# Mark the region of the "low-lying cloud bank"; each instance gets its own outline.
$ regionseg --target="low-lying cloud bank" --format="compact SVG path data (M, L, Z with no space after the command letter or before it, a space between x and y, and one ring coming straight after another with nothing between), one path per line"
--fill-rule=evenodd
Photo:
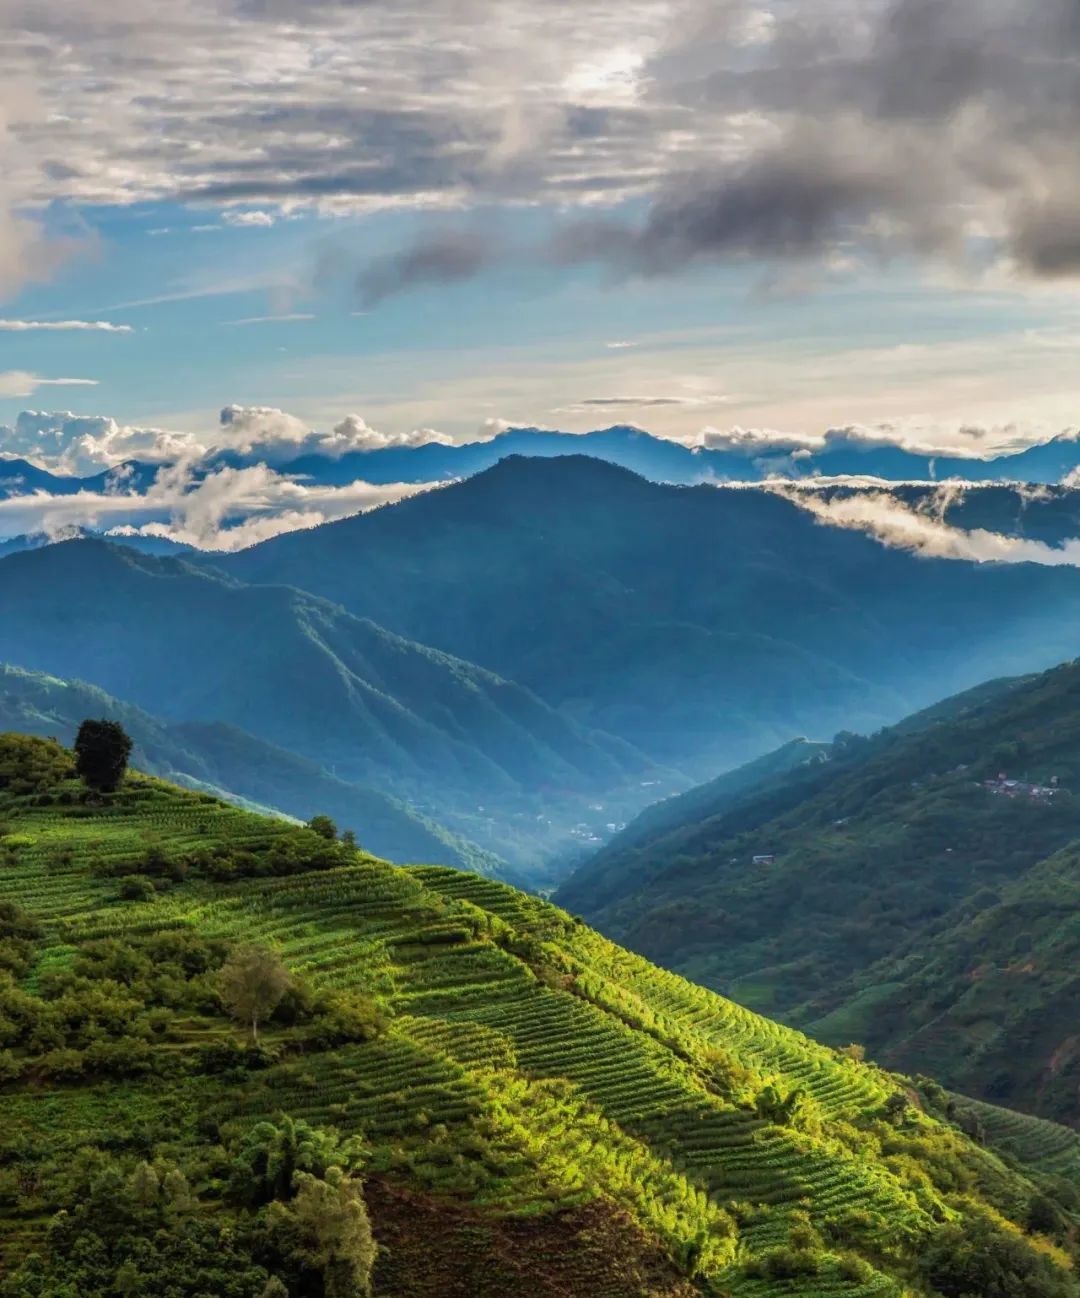
M308 528L384 505L428 489L428 484L374 485L359 481L340 487L309 485L262 465L238 468L222 467L204 477L195 477L190 463L164 468L144 494L120 490L83 491L65 496L40 491L0 500L0 537L30 534L59 539L78 529L162 538L204 549L235 551L286 532Z
M771 482L765 488L784 496L812 514L824 525L862 531L884 545L929 557L974 562L1034 563L1045 566L1080 566L1080 538L1069 538L1056 547L1037 540L1005 535L984 529L962 529L945 521L945 509L959 501L970 484L949 483L943 492L930 495L922 507L910 506L889 491L860 489L832 496L824 494L824 483L810 486Z
M450 444L452 439L437 430L425 428L389 433L373 428L359 414L349 414L328 431L318 431L299 418L274 407L229 405L221 411L217 430L202 434L123 424L107 416L28 410L20 413L13 426L0 426L0 456L19 457L42 469L65 476L89 477L133 459L149 463L192 462L220 452L256 457L264 463L277 464L311 453L336 459L347 453L434 444Z
M63 476L90 477L133 459L155 464L197 461L225 453L277 466L310 454L339 460L343 455L435 445L488 442L525 425L489 417L469 436L458 439L431 427L387 431L373 427L358 413L350 413L326 430L314 429L308 422L276 407L232 404L221 410L216 430L200 433L126 424L105 415L76 415L69 411L25 410L11 426L0 425L0 456L22 458L37 467ZM953 425L898 421L834 426L818 433L737 426L719 428L708 425L683 444L689 451L708 451L747 460L763 471L795 478L827 469L828 456L890 450L929 460L969 460L987 463L1050 442L1078 442L1080 428L960 423ZM608 410L614 418L631 409L675 405L708 407L723 404L722 395L677 396L649 394L629 396L588 396L559 408L582 415ZM87 382L83 380L44 380L22 375L9 396L32 391L35 384ZM544 425L534 423L528 426L551 431Z

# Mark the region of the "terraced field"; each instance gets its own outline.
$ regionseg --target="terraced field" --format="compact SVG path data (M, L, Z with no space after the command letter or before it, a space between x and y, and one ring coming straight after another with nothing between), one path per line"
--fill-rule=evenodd
M869 1298L919 1292L917 1253L944 1223L960 1220L981 1195L990 1211L1017 1215L1038 1187L1012 1160L1029 1159L1036 1175L1073 1175L1080 1160L1076 1145L1057 1128L984 1108L985 1122L1013 1165L905 1102L903 1082L754 1014L618 948L563 912L501 884L439 867L394 868L356 852L349 865L307 873L221 883L191 876L146 901L119 901L116 878L102 877L101 863L137 863L150 849L188 854L221 842L257 855L296 829L136 775L117 794L89 807L66 784L53 796L0 798L0 894L42 919L46 932L24 986L31 991L91 940L181 929L212 939L266 944L315 989L359 990L382 1005L388 1025L376 1039L313 1052L281 1051L277 1063L223 1080L193 1070L165 1079L56 1086L7 1086L5 1117L30 1145L56 1140L76 1148L80 1133L137 1116L149 1130L170 1115L177 1149L211 1127L221 1138L279 1112L365 1136L370 1177L499 1219L556 1221L600 1199L626 1213L681 1273L715 1292L754 1298L778 1293ZM223 1020L196 1016L173 1024L169 1047L182 1058L235 1033ZM46 1220L27 1215L4 1223L8 1264L43 1243ZM964 1201L927 1152L964 1170ZM271 1049L285 1034L272 1026L265 1035Z

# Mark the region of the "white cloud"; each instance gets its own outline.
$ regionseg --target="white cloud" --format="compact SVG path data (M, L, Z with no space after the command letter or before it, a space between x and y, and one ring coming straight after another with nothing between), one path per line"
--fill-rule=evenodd
M61 377L55 378L43 377L27 371L11 370L0 373L0 397L16 398L30 396L39 388L45 386L97 386L98 379Z
M744 455L749 459L772 454L784 456L806 452L821 452L827 444L827 436L787 432L770 429L734 427L724 430L707 425L702 429L693 444L708 450Z
M426 484L373 485L359 480L341 487L312 486L280 474L263 464L242 468L222 467L201 478L194 475L191 464L163 468L146 494L138 495L117 490L58 495L41 492L0 501L0 536L43 533L55 537L78 527L165 537L206 549L236 550L281 533L314 526L371 509L428 489Z
M1067 539L1059 548L1040 541L999 534L983 529L964 530L944 522L939 512L925 512L913 508L886 492L866 491L829 497L797 487L772 484L767 488L784 495L811 513L823 524L865 532L885 545L929 557L977 562L1033 563L1045 566L1080 566L1080 538ZM963 484L954 484L954 490L963 491Z
M313 320L315 316L311 313L292 312L279 314L248 317L222 322L227 325L238 326L292 322L305 322Z
M225 224L236 227L246 227L267 228L275 225L275 218L271 213L260 210L242 210L226 209L222 214L222 219Z
M632 340L613 340L605 343L606 348L612 350L620 350L627 349L637 346L636 342Z
M159 429L124 426L109 417L76 415L70 412L22 411L11 428L0 426L0 454L18 457L56 473L77 476L90 476L129 459L157 462L196 458L205 453L206 447L191 436Z
M42 331L60 332L73 331L86 331L129 334L133 332L133 326L102 321L69 320L47 321L0 319L0 332L19 332Z
M426 427L390 433L373 428L358 414L348 415L327 431L319 431L295 416L274 407L230 405L221 410L218 431L206 435L158 428L125 425L110 417L76 415L71 412L22 411L12 427L0 426L0 455L20 457L55 473L86 477L131 459L160 464L181 461L187 466L219 450L273 464L311 453L337 458L347 453L436 444L447 445L453 440L440 431ZM33 384L60 380L36 380L33 375L0 375L0 395L20 396L32 390ZM478 441L497 434L493 431L483 434Z
M1054 440L1076 440L1080 435L1078 428L1057 429L1043 425L991 424L928 422L913 419L869 425L851 424L816 433L735 426L724 430L707 425L688 443L705 449L743 455L749 458L788 457L795 462L836 452L863 452L891 448L926 458L957 458L988 461Z
M432 443L451 444L451 438L433 429L420 428L404 432L387 433L373 428L358 414L347 415L328 432L319 432L294 416L273 407L244 407L233 405L221 411L221 433L216 445L246 454L255 452L271 461L307 454L317 453L337 458L349 452L366 452L394 447L414 447Z

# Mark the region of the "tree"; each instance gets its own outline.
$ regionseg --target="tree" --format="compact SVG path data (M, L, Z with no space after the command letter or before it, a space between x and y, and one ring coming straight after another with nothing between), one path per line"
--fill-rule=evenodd
M307 824L307 828L326 840L333 841L337 838L337 827L335 823L327 814L317 814Z
M81 724L75 742L76 770L87 786L100 792L112 792L118 787L125 773L132 748L132 741L118 722L86 719Z
M321 1272L326 1298L366 1298L371 1292L371 1275L378 1252L359 1181L349 1177L338 1167L329 1167L324 1178L301 1172L295 1176L296 1194L289 1207L275 1203L272 1216L292 1239L292 1253L306 1266Z
M237 948L226 961L219 974L219 993L224 1004L235 1019L251 1025L252 1043L258 1042L258 1023L272 1013L292 984L291 976L277 955L265 947L251 945Z

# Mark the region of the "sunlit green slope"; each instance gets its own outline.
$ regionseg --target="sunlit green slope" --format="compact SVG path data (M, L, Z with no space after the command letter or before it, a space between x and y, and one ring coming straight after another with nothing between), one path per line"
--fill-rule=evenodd
M71 1223L86 1218L76 1173L96 1149L129 1187L141 1161L164 1160L187 1180L183 1230L229 1231L227 1251L251 1247L250 1267L274 1274L275 1255L229 1195L228 1166L254 1122L281 1116L365 1138L364 1191L382 1253L374 1272L375 1295L512 1294L946 1295L973 1292L972 1255L991 1258L1018 1295L1075 1295L1068 1254L1069 1207L1057 1167L1025 1171L924 1112L921 1098L903 1082L772 1023L618 948L553 906L486 879L439 867L400 869L293 828L141 776L130 776L117 794L88 799L60 748L0 739L0 898L37 920L29 956L0 981L0 1003L37 1017L36 1039L4 1028L0 1201L6 1295L61 1293L57 1279L92 1264ZM306 989L248 1051L216 1000L213 964L237 943L269 945ZM148 951L167 952L190 940L202 954L202 971L164 983L161 968L132 974ZM340 1016L341 995L357 993L376 1002L378 1025L362 1030ZM283 1292L332 1295L317 1274ZM230 1293L277 1293L240 1277ZM118 1019L107 1007L126 994L133 1008ZM111 1260L123 1253L105 1225L104 1249ZM1051 1202L1030 1233L1033 1203ZM178 1232L173 1205L159 1230ZM83 1284L80 1296L117 1291Z

